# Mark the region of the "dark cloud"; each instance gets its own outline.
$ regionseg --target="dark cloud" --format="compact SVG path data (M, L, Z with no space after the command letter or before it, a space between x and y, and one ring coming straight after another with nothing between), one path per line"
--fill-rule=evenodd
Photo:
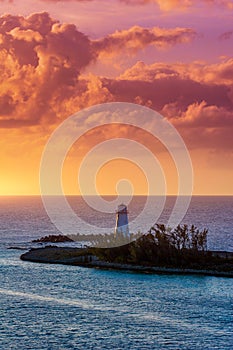
M117 101L133 102L146 105L158 111L175 125L181 133L189 147L194 148L208 147L213 148L228 149L230 145L233 147L233 138L229 138L229 134L233 132L233 98L232 89L233 77L231 72L232 60L226 62L217 64L211 66L207 65L198 66L195 71L194 66L182 64L177 65L157 63L152 65L146 65L141 62L125 72L119 79L105 79L104 84Z
M221 34L219 37L220 40L228 40L232 38L233 36L233 29L232 31L228 31Z
M124 79L116 80L110 80L106 79L104 84L117 99L124 101L134 101L137 96L140 96L141 100L145 102L150 101L153 108L160 111L166 104L177 103L183 109L195 102L201 103L204 99L209 105L216 104L228 108L233 107L230 99L228 95L229 89L227 86L219 85L221 86L196 82L190 79L184 79L178 76L179 77L163 78L157 79L151 82L140 80L128 80Z

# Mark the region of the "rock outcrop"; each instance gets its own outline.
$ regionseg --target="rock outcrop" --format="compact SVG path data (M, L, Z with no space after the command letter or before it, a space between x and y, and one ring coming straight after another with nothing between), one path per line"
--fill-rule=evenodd
M71 242L75 242L72 239L65 235L48 235L50 236L45 236L38 239L31 241L34 243L56 243Z

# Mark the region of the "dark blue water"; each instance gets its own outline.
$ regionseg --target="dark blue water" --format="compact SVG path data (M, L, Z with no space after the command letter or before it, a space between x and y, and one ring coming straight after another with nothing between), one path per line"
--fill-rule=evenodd
M33 238L46 234L58 233L47 217L39 198L4 198L0 202L1 227L0 232L0 349L132 349L232 349L232 323L233 319L232 302L233 279L198 276L153 275L91 269L69 266L35 264L19 260L21 251L5 249L10 245L25 244ZM185 219L187 223L192 222L209 228L209 246L213 249L232 250L232 219L233 197L195 197ZM137 198L138 207L144 199ZM169 211L170 202L165 210ZM136 207L130 210L137 211Z

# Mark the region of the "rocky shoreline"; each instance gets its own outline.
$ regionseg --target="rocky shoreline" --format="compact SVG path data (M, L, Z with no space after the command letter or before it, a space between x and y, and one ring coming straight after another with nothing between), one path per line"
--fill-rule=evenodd
M202 275L206 276L227 277L233 277L233 271L220 271L216 265L216 269L204 269L182 268L171 267L151 266L146 266L129 264L101 261L95 256L89 253L86 249L78 248L58 247L50 246L42 248L33 249L21 255L21 260L40 263L59 264L71 265L76 266L80 266L90 268L110 269L146 273L166 274L193 275ZM233 255L233 253L229 253L227 254Z

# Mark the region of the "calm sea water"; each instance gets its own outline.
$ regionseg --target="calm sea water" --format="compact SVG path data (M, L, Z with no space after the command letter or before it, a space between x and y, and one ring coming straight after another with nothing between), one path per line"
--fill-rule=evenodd
M47 265L24 262L19 259L21 251L6 249L11 245L30 245L31 239L50 234L59 233L49 220L38 197L3 197L0 201L0 216L1 220L0 237L0 349L136 349L232 349L232 324L233 320L232 301L233 279L206 276L197 276L155 275L101 270L59 265ZM209 239L208 244L210 249L233 251L233 197L194 197L184 222L193 223L200 227L209 227ZM89 212L80 199L73 197L69 199L72 206L83 217L99 225L105 220L112 220L114 225L114 216L98 217L95 212ZM131 217L143 208L144 198L138 196L130 206ZM174 202L174 198L168 198L161 220L165 221ZM141 222L141 229L145 228L145 222Z

